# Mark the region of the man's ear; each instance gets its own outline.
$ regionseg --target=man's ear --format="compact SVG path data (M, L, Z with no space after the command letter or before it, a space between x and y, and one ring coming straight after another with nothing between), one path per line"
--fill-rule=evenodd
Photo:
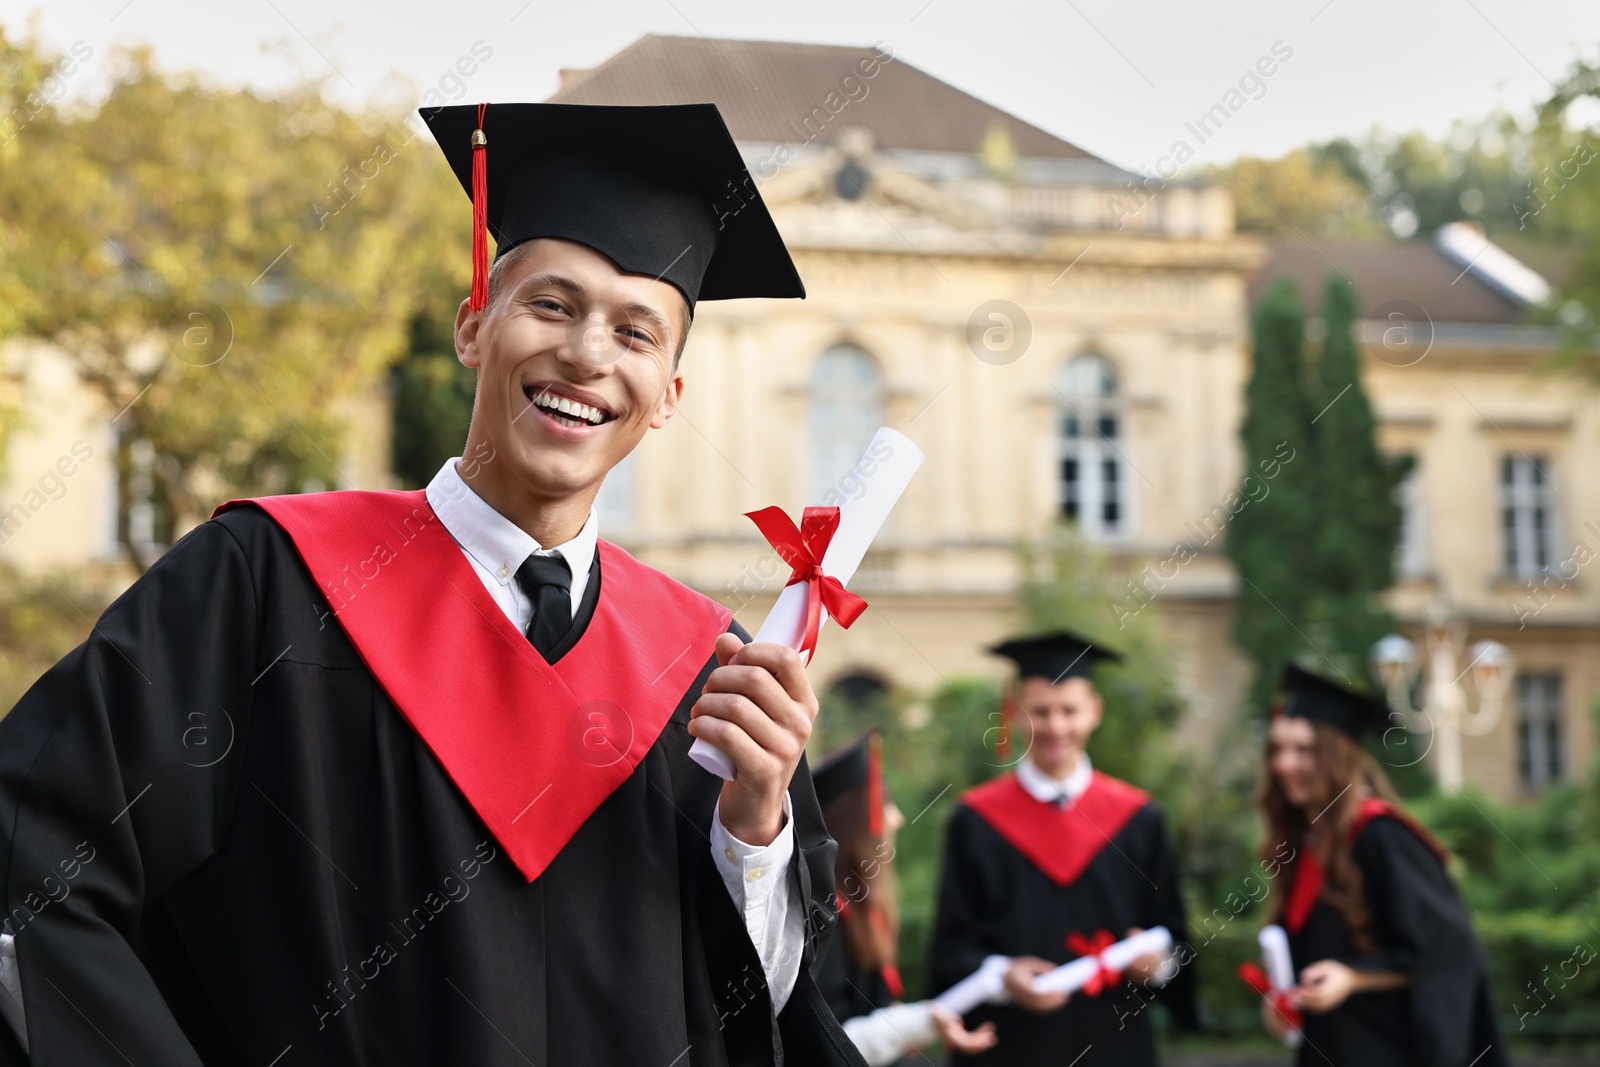
M674 367L664 389L650 424L651 429L659 429L665 426L675 412L681 398L685 382L683 373L680 367Z
M463 299L459 305L454 328L454 343L459 361L465 366L476 369L481 365L481 356L478 350L477 341L478 331L487 308L482 312L472 312L469 299Z
M1104 700L1098 690L1094 688L1091 699L1092 715L1091 731L1097 728L1103 721Z

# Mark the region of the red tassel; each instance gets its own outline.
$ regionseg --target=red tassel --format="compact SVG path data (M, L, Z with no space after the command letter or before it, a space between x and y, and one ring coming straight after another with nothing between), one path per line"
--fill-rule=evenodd
M487 237L486 148L487 140L482 130L487 103L479 103L477 127L472 134L473 274L469 307L473 312L481 311L487 303L488 248Z
M897 966L893 964L885 964L881 969L881 975L892 998L898 1001L904 998L904 985Z
M869 736L868 747L868 758L869 762L868 777L869 834L875 837L882 835L884 827L884 792L881 750L881 736L875 732Z
M1003 693L1000 709L1000 723L996 746L996 758L1003 763L1011 757L1011 737L1015 707L1013 693L1008 689Z

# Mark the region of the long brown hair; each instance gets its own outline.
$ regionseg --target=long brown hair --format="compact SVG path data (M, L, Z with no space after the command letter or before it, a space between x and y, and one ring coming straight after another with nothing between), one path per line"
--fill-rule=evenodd
M841 903L841 921L848 958L853 965L866 971L896 966L899 923L897 883L893 867L893 851L885 832L872 833L870 804L873 799L866 784L833 798L823 809L825 825L840 845L835 870L836 892ZM886 821L880 817L876 821L881 828Z
M1304 809L1289 802L1270 767L1271 744L1270 735L1263 748L1263 777L1255 799L1267 827L1260 851L1263 861L1281 861L1285 843L1299 853L1309 848L1326 874L1320 898L1340 913L1359 952L1370 954L1376 951L1371 916L1365 902L1362 874L1351 853L1351 832L1365 798L1378 797L1398 807L1398 798L1383 771L1357 742L1335 727L1311 720L1315 737L1314 748L1316 771L1310 804ZM1269 913L1281 923L1287 889L1273 886Z

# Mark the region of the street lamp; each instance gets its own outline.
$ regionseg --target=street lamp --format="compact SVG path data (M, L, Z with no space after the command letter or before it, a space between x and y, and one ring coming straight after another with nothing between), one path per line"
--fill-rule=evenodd
M1513 656L1502 643L1481 639L1472 645L1466 669L1457 666L1467 634L1465 622L1441 603L1430 608L1424 628L1427 668L1421 709L1412 707L1410 693L1420 666L1413 642L1397 634L1386 635L1372 647L1372 662L1387 693L1388 705L1401 722L1414 732L1431 731L1438 748L1436 763L1439 785L1459 790L1463 783L1461 735L1482 736L1494 729L1501 717L1514 672ZM1459 681L1470 670L1478 706L1469 710L1468 695Z

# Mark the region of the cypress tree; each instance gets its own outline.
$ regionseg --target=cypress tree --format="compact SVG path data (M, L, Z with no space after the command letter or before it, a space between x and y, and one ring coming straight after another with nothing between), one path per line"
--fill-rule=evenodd
M1409 464L1382 456L1377 447L1374 414L1360 379L1360 360L1353 332L1357 298L1348 281L1336 273L1328 277L1323 303L1324 338L1316 367L1314 424L1317 481L1314 548L1316 597L1311 612L1317 644L1353 682L1370 684L1366 663L1371 646L1396 625L1379 601L1379 594L1393 583L1395 549L1400 530L1401 515L1396 490Z
M1249 704L1259 712L1267 707L1272 687L1284 664L1310 647L1304 630L1312 598L1316 477L1309 430L1316 412L1309 409L1305 377L1303 309L1294 285L1286 278L1275 281L1252 317L1253 365L1245 396L1246 408L1240 431L1245 467L1240 489L1226 498L1230 517L1224 547L1240 579L1234 640L1256 666L1256 677L1248 695Z

